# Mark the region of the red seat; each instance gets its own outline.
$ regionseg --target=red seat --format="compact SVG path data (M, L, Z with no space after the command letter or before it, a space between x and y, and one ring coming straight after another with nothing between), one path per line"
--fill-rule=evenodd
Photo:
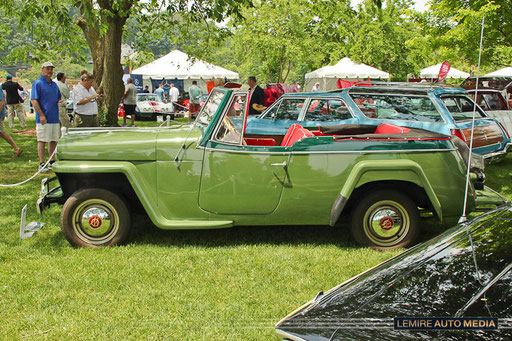
M285 135L281 144L281 146L291 146L298 140L306 137L310 137L315 136L310 131L304 128L299 124L295 123L296 124L292 124Z
M410 131L410 129L408 128L389 123L382 123L377 126L377 127L374 133L377 134L389 134L402 133L406 133Z

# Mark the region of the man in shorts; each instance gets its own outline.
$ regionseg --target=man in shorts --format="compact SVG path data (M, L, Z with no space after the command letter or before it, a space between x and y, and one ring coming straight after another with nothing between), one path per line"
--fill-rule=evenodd
M131 115L131 122L130 127L135 126L135 117L136 101L136 97L137 89L133 82L132 78L127 78L127 84L125 87L125 91L122 100L124 107L125 111L125 115L123 117L123 126L126 126L127 119L127 115Z
M42 64L42 76L34 82L32 86L31 98L31 102L36 114L37 150L40 164L39 169L43 172L48 170L44 167L45 151L46 142L48 144L48 152L51 157L56 148L60 133L59 110L58 105L61 95L58 87L56 83L52 81L54 66L51 62L46 62ZM50 161L50 169L54 161L53 156Z
M23 151L22 149L17 146L10 135L6 133L4 125L4 119L7 112L5 109L5 101L3 93L4 92L0 90L0 137L2 138L13 147L14 151L14 153L12 157L15 158L21 155Z

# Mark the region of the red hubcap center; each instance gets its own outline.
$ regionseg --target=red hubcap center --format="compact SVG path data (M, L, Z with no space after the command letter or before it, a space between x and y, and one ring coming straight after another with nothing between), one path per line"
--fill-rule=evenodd
M94 216L89 219L89 225L90 227L95 229L101 227L102 223L102 222L101 218L97 216Z
M393 220L391 218L387 217L380 220L380 225L382 229L387 230L391 230L389 229L393 228L394 224Z

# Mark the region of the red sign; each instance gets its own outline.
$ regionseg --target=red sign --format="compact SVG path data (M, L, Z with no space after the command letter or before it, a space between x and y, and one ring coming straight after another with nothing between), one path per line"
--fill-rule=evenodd
M439 73L437 82L440 83L444 82L445 79L449 71L451 66L450 65L448 62L444 62L441 66Z

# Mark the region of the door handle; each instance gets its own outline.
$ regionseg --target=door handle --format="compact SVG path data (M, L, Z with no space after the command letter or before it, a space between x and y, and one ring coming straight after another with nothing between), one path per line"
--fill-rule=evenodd
M287 166L287 162L285 161L281 163L272 163L269 165L274 166L280 166L285 167Z

